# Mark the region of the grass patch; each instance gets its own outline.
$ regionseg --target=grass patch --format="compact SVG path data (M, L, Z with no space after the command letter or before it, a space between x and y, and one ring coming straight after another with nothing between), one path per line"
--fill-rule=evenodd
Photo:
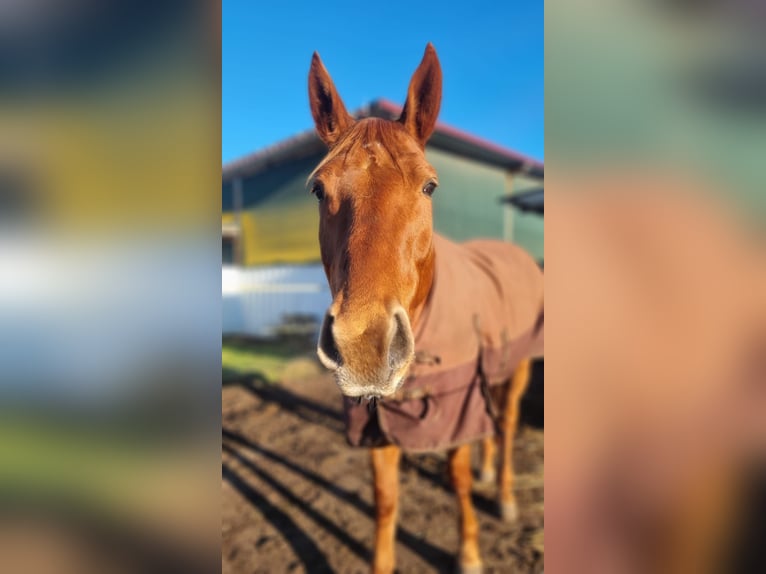
M225 337L222 342L222 379L224 383L230 382L244 378L259 375L270 381L279 381L282 377L288 364L293 360L299 357L313 357L314 352L314 342L304 337L287 337L279 339L263 339L239 337Z
M80 421L74 425L58 422L48 422L37 417L16 415L0 422L0 498L6 497L23 505L29 500L33 504L63 504L77 508L97 508L114 517L134 519L156 524L159 512L166 511L185 493L193 494L191 484L201 487L204 459L197 453L198 445L184 445L180 448L158 448L153 444L124 440L97 426L89 427Z

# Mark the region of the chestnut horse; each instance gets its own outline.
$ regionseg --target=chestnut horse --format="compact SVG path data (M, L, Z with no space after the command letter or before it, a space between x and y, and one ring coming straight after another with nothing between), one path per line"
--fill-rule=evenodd
M422 61L411 79L403 112L397 122L372 117L356 121L347 111L317 53L313 55L309 76L310 106L318 134L330 151L309 178L309 186L319 202L321 256L333 297L319 337L318 354L323 364L335 372L337 384L345 397L372 398L379 406L398 392L414 363L417 332L433 287L437 255L449 256L453 244L433 233L432 196L438 184L437 173L425 158L425 145L435 127L441 100L441 68L433 46L428 44ZM398 468L402 446L388 443L371 449L376 510L376 528L373 572L392 572L395 566L394 547L398 497ZM503 519L514 520L517 514L513 492L512 443L518 416L518 404L529 379L529 356L517 359L515 370L493 389L497 438L500 447L499 502ZM478 543L478 527L471 501L470 443L451 442L448 459L450 477L458 498L460 537L459 565L462 572L480 572L482 567ZM495 479L495 442L483 434L482 478ZM482 242L505 257L506 243ZM533 273L540 274L530 257ZM472 332L459 335L469 341ZM436 244L444 248L437 254Z

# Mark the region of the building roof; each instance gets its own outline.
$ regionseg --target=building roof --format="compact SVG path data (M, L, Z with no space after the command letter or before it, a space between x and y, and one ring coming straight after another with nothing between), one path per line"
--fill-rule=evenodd
M544 166L542 162L515 152L442 123L437 123L436 128L427 145L515 172L525 173L535 177L544 178ZM259 172L271 166L312 156L324 152L326 149L313 128L297 135L225 164L222 170L222 180L228 180L238 177L245 177ZM384 99L378 99L356 111L354 115L357 119L367 117L380 117L393 120L398 118L401 113L401 107Z

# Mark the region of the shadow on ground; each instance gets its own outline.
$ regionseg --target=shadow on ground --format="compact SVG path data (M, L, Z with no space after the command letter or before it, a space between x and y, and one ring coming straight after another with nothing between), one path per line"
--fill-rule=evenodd
M369 569L374 531L371 474L367 451L346 446L340 396L329 376L273 383L257 372L227 380L223 388L223 518L223 571L228 573L329 572L365 572ZM446 476L446 461L443 454L405 455L402 465L400 517L397 538L397 571L402 573L445 572L454 570L457 541L455 502ZM517 493L521 509L521 520L515 525L505 525L498 519L493 488L477 484L473 498L481 524L481 544L487 572L538 572L542 570L542 547L530 541L542 537L543 516L542 491L543 460L542 431L525 425L516 441ZM529 423L543 422L533 416Z

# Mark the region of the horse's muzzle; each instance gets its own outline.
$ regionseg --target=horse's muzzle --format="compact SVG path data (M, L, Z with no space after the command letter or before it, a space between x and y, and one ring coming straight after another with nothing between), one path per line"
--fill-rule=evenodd
M339 388L344 395L354 397L376 396L381 397L389 396L397 391L406 375L414 356L414 340L408 316L402 307L397 306L389 317L365 323L361 328L346 321L338 321L331 313L327 313L321 327L317 350L320 361L329 369L334 371Z

